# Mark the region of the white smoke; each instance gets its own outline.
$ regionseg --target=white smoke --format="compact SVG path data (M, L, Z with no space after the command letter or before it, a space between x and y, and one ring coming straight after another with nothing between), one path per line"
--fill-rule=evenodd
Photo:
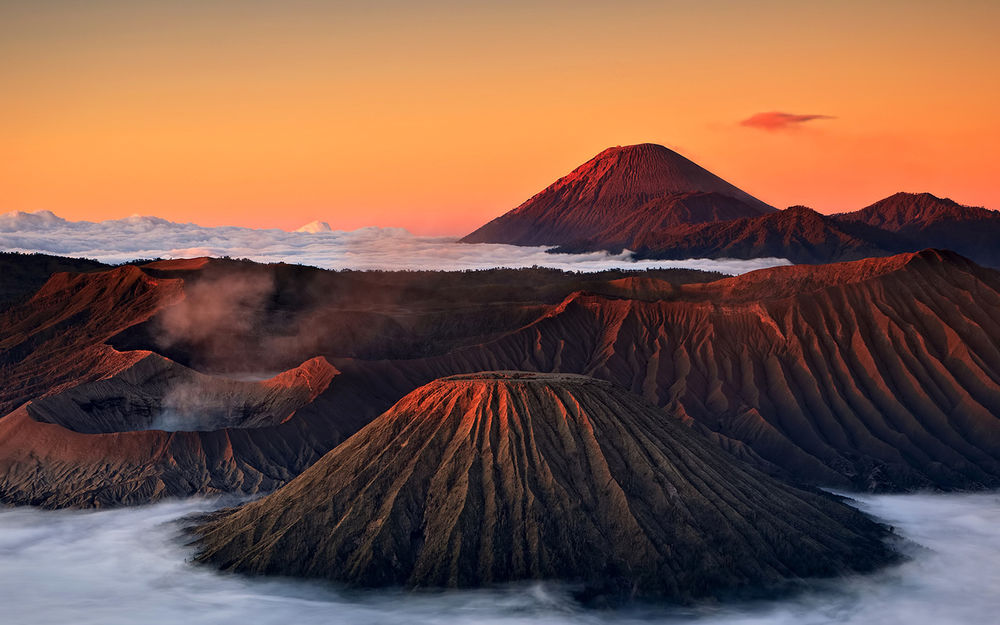
M403 229L369 227L351 231L331 230L324 222L314 222L297 231L232 227L206 227L141 216L98 222L69 222L47 211L28 213L15 211L0 215L0 250L43 253L90 258L109 263L127 262L139 258L186 258L202 256L230 256L258 261L295 263L330 269L435 270L456 270L538 266L587 272L611 269L692 268L735 275L758 269L790 264L786 259L764 258L749 260L719 259L694 259L669 261L633 260L630 253L548 254L545 247L528 247L494 244L460 244L455 237L416 236Z
M1000 496L992 494L969 495L861 496L862 508L894 525L899 533L918 544L909 548L912 560L878 574L831 581L821 588L790 599L750 604L597 612L580 609L554 587L535 585L496 591L410 594L392 591L345 593L323 584L280 579L254 579L217 573L188 561L193 550L182 543L176 519L218 505L202 499L106 511L43 511L31 508L0 509L0 622L24 625L73 623L77 625L162 624L210 625L242 622L262 625L364 623L408 625L462 623L546 624L665 623L700 625L943 625L996 623L1000 600Z

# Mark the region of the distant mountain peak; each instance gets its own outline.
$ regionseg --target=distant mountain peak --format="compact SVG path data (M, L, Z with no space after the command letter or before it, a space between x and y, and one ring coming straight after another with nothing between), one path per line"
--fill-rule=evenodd
M492 242L525 245L564 245L589 240L595 248L622 244L621 239L633 237L647 229L760 215L776 210L670 149L658 144L645 143L607 148L515 209L485 225L462 240L466 242Z
M523 204L485 225L461 240L467 243L511 243L517 245L543 245L582 246L591 249L619 248L651 229L661 229L679 225L750 217L771 212L775 209L670 149L654 143L609 147L547 187Z
M638 194L659 195L683 193L711 192L741 200L766 210L774 209L732 185L678 153L661 145L650 143L609 147L559 181L569 182L585 179L588 184L601 187L592 189L605 196Z
M949 198L941 198L927 192L916 193L898 192L860 210L840 214L835 217L843 221L859 222L893 232L902 232L918 229L922 230L942 222L955 222L1000 219L1000 212L980 207L963 205Z
M332 232L332 228L327 222L323 221L315 220L296 229L295 232L306 233L313 233Z

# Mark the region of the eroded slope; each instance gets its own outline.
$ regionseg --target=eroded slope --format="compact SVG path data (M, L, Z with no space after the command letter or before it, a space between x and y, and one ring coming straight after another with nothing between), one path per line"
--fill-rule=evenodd
M823 266L780 267L708 284L667 289L653 284L650 301L581 294L569 298L535 323L494 342L423 360L339 363L342 372L327 395L331 403L375 416L409 391L436 378L462 372L510 368L580 373L614 381L721 437L720 441L759 465L794 479L819 484L875 490L994 487L1000 485L1000 290L1000 275L949 252L927 252ZM642 284L632 283L627 296L638 297Z
M663 596L673 599L755 592L798 578L868 570L893 559L881 541L885 531L855 510L829 497L781 484L733 458L647 402L604 381L573 375L494 372L446 378L417 389L286 487L265 498L220 515L198 529L202 560L243 572L322 577L360 586L477 587L519 580L550 579L582 585L584 595Z

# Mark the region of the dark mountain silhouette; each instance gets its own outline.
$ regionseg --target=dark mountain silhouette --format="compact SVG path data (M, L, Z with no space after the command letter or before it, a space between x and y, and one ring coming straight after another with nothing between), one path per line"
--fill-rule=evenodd
M662 229L686 223L697 223L764 214L774 209L669 149L655 144L640 144L605 150L515 209L497 218L464 238L464 242L508 243L522 245L560 245L586 241L600 248L619 245L650 229Z
M746 466L642 399L603 381L573 375L496 372L454 376L420 387L277 493L219 516L199 528L200 558L232 571L328 578L358 586L477 587L524 580L558 580L580 585L582 595L657 596L678 600L770 590L791 579L869 570L894 558L882 541L884 530L834 498L784 485Z
M858 211L839 214L833 217L845 223L859 223L882 229L897 234L902 240L897 246L912 250L930 247L951 249L981 264L1000 268L1000 211L962 205L950 199L937 197L928 193L898 193Z
M756 217L699 224L691 224L658 231L649 231L630 240L626 247L635 251L639 258L740 258L744 259L768 257L786 258L795 263L827 263L890 255L897 252L900 245L898 237L879 229L862 223L841 221L805 207L792 207L784 210Z
M964 206L929 194L900 193L856 212L827 215L799 206L764 215L699 223L673 224L666 227L638 229L619 237L601 236L585 240L567 240L555 248L555 252L584 252L598 249L633 250L637 258L665 259L706 258L752 258L771 257L786 258L796 263L828 263L914 252L929 248L950 249L986 266L1000 267L1000 213L982 208Z

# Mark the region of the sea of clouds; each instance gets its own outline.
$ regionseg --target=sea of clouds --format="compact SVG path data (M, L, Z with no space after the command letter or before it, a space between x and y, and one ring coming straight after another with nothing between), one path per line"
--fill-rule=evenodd
M296 231L234 227L205 227L190 223L177 223L154 217L140 216L97 222L65 220L48 211L29 213L15 211L0 215L0 250L43 253L89 258L109 263L119 263L141 258L186 258L204 256L228 256L264 262L296 263L330 269L453 270L541 266L573 271L599 271L609 269L692 268L735 275L758 269L790 264L786 259L764 258L749 260L719 259L694 259L669 261L633 260L630 253L548 254L545 247L529 247L495 244L462 244L454 237L417 236L404 229L371 227L350 231L331 230L326 223L314 222Z
M405 625L465 623L541 624L666 623L697 625L946 625L996 623L1000 606L1000 496L992 494L860 496L859 506L894 526L908 540L909 561L876 574L831 581L794 598L743 605L717 605L608 612L583 610L555 587L532 585L501 590L411 594L393 591L346 592L321 583L224 575L189 561L194 551L182 539L180 518L217 507L220 502L201 499L103 511L45 511L28 507L0 510L0 622L24 625L73 623L77 625L162 624L207 625L241 623L266 625L363 623Z

